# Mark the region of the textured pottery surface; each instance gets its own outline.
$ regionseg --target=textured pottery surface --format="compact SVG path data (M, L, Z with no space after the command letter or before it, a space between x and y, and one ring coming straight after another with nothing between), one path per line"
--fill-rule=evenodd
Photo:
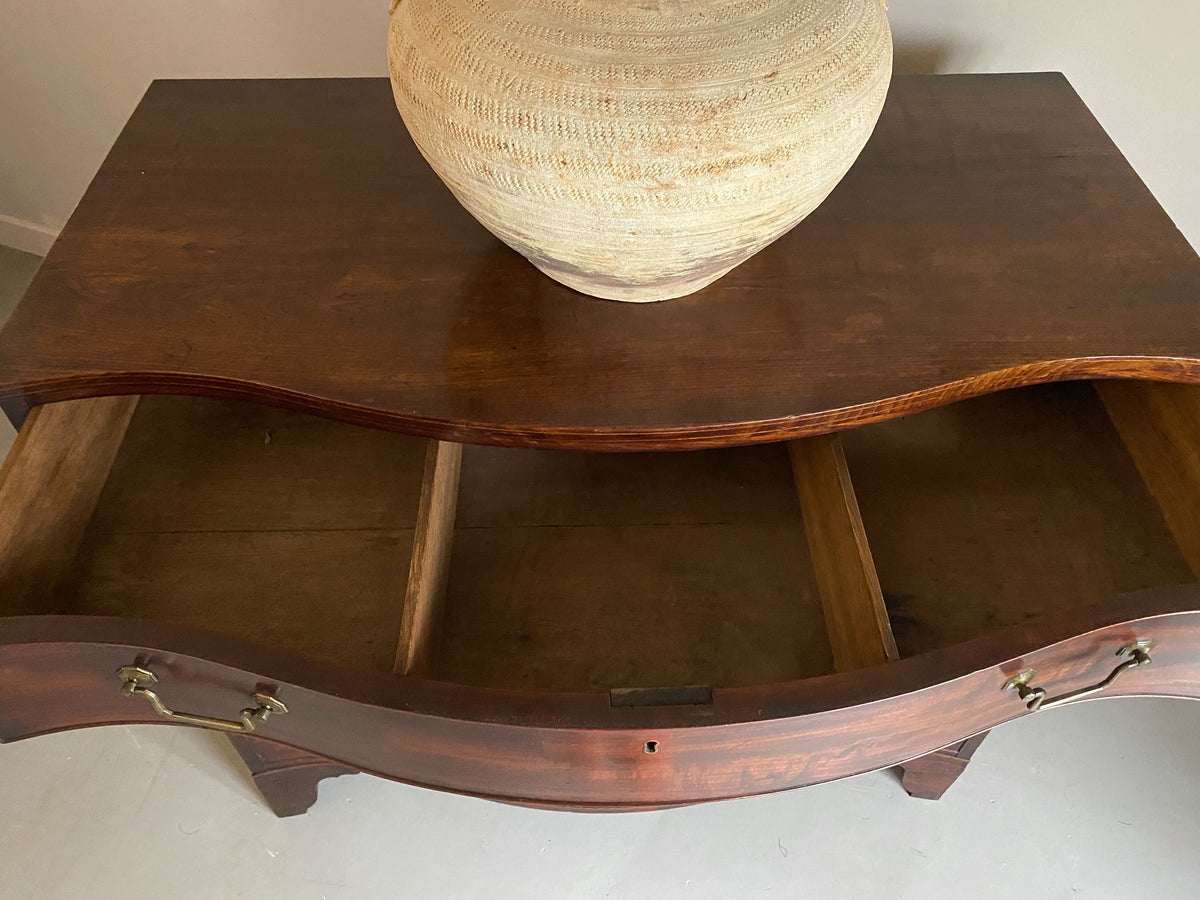
M551 277L592 296L631 301L663 300L692 293L715 280L796 225L825 199L857 158L875 126L891 79L891 34L881 0L400 0L390 23L389 63L397 106L418 148L463 205L486 227Z

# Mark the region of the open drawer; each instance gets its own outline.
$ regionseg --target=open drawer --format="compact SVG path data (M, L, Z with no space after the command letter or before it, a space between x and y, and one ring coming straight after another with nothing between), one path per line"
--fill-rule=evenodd
M161 396L100 398L35 408L0 476L0 739L88 725L163 720L169 710L188 710L182 722L245 731L366 771L418 784L521 802L589 808L628 808L712 800L801 786L903 762L1102 683L1095 695L1200 695L1200 390L1175 385L1066 383L999 393L847 432L779 444L677 453L610 454L465 446L374 431L242 402Z

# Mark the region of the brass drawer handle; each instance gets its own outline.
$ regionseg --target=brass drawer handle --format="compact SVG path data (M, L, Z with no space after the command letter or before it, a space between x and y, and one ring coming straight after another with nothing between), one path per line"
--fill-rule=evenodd
M222 731L245 733L253 732L258 724L265 723L272 713L281 714L288 712L287 708L280 700L263 693L254 693L251 697L257 707L243 709L240 714L241 722L174 711L168 708L150 685L156 684L158 679L151 671L137 666L125 666L116 673L122 681L121 691L126 697L140 696L146 699L162 718Z
M1003 691L1015 690L1019 699L1032 711L1050 708L1092 695L1104 690L1115 682L1128 670L1151 664L1150 650L1155 646L1154 640L1138 640L1122 647L1115 655L1124 658L1105 679L1098 683L1054 698L1047 698L1046 689L1031 686L1030 682L1036 677L1037 669L1026 669L1009 678L1003 686Z

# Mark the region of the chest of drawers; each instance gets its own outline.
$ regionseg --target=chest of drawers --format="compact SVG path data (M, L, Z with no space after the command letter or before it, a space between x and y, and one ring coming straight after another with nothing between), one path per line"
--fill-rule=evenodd
M989 728L1055 703L1118 695L1200 696L1200 367L1200 262L1060 75L898 78L873 142L845 183L809 221L702 294L636 308L583 298L543 278L466 217L414 153L381 81L161 82L151 88L0 338L0 403L22 430L0 476L0 739L93 725L164 721L228 731L277 813L303 812L319 778L352 770L510 802L580 809L639 809L790 789L902 763L913 794L939 795Z

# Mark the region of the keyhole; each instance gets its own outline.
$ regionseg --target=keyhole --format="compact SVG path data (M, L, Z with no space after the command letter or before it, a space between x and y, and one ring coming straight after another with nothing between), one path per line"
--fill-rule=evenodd
M658 741L646 741L644 747L644 753L651 754L658 752Z

